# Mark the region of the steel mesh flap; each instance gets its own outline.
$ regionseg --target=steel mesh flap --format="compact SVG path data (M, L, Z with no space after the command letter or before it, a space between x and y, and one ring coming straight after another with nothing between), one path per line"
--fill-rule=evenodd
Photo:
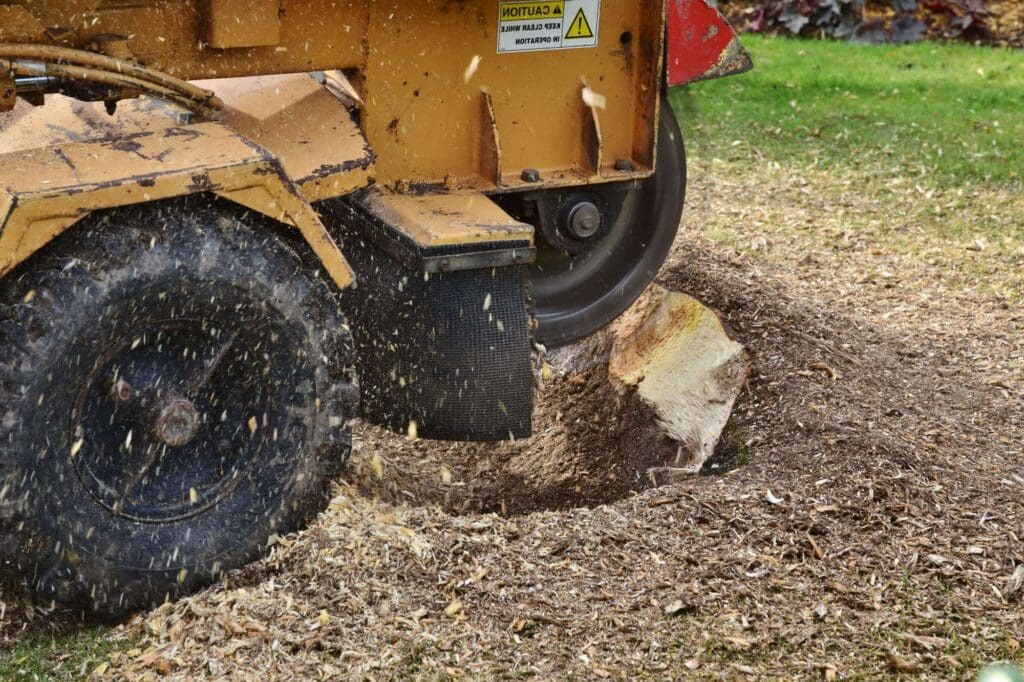
M533 401L529 320L524 274L520 265L427 273L401 263L379 246L379 239L368 239L365 231L382 229L351 204L326 213L325 223L343 238L343 249L356 273L357 285L345 293L345 303L358 353L363 418L405 434L413 421L420 438L490 441L530 436ZM508 248L496 243L491 248Z

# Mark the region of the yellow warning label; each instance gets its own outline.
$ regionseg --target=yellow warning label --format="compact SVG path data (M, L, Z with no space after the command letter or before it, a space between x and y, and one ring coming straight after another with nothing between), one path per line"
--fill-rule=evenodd
M509 53L550 50L595 48L599 41L601 0L506 0L498 3L498 53Z
M582 7L574 17L568 31L565 36L565 39L589 39L594 38L594 34Z
M500 22L529 21L552 19L562 20L564 14L564 0L542 0L544 1L504 3L500 4Z

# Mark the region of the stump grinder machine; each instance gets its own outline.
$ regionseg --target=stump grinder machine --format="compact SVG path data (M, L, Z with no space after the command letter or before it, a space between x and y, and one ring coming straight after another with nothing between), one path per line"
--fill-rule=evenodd
M0 0L0 571L40 599L111 616L188 593L264 553L276 537L302 527L324 508L350 449L349 421L356 417L422 438L483 441L527 437L531 429L534 344L561 345L595 332L621 314L653 280L675 237L683 204L685 160L681 134L665 98L669 86L746 71L751 62L727 23L700 0Z

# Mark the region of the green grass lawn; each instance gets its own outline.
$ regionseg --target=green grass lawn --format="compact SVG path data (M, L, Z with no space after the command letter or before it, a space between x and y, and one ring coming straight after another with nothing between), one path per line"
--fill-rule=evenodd
M811 163L825 167L900 169L907 175L927 176L939 187L981 182L1018 186L1024 183L1024 51L926 43L903 46L872 46L842 42L742 37L753 57L756 69L741 76L699 83L672 91L672 99L692 149L702 156L720 156L730 153L722 145L738 145L779 163Z
M132 643L130 639L113 637L109 629L99 625L70 630L62 634L34 633L26 636L11 649L0 652L0 680L75 680L87 678L90 674L101 670L113 652L128 648Z

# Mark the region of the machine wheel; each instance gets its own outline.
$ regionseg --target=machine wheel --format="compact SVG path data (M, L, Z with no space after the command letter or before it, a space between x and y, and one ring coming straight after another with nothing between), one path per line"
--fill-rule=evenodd
M259 217L203 197L120 209L91 219L57 240L20 272L8 276L0 289L0 551L0 569L24 583L37 596L112 617L186 593L265 553L273 537L302 527L327 505L331 478L341 472L350 445L347 422L356 410L357 392L349 364L354 354L335 290Z
M672 247L679 225L684 201L686 181L686 160L682 135L671 107L663 98L660 118L655 174L642 182L609 184L563 190L552 190L495 199L515 217L538 226L538 255L529 272L537 322L536 339L549 346L561 346L595 333L623 313L653 281Z

